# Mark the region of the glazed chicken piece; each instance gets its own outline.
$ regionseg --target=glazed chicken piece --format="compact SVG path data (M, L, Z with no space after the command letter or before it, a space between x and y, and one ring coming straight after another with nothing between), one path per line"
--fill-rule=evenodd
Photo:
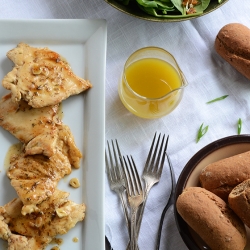
M20 102L13 102L11 98L11 94L6 94L0 101L0 126L1 126L8 131L23 143L29 147L29 143L33 145L33 149L32 149L34 153L43 153L48 156L52 155L54 152L54 148L56 143L58 130L57 129L56 124L60 124L61 122L58 115L59 111L59 105L55 105L37 109L35 109L28 105L26 101L21 100ZM32 140L39 141L39 146L34 147L35 143L37 143Z
M42 133L30 141L25 147L25 155L43 154L50 157L59 152L63 154L68 158L71 165L75 168L80 168L80 162L82 155L80 151L77 147L75 143L73 134L72 134L70 129L67 125L61 124L56 124L56 129L50 134L46 134Z
M31 248L29 240L27 237L13 234L12 233L8 239L8 250L22 250L20 249L31 250L35 248Z
M62 152L66 156L68 157L73 167L79 168L80 160L83 157L76 145L72 134L69 127L63 124L62 123L59 117L60 110L58 105L56 105L35 109L28 105L27 102L22 100L17 103L12 101L10 93L0 100L0 126L7 130L23 143L25 144L25 155L43 154L50 157L58 151Z
M28 237L20 235L14 234L12 234L8 227L8 226L5 222L5 224L8 229L8 230L10 233L7 238L2 238L0 234L0 238L7 241L8 243L8 250L42 250L50 243L52 239L49 237L45 238L48 240L46 241L44 241L38 237Z
M56 149L64 154L68 158L71 165L75 168L79 168L80 166L80 161L82 157L81 151L78 149L75 143L74 138L69 127L66 125L57 125L58 131L58 136L56 144Z
M23 153L13 156L10 161L10 166L8 170L7 175L11 181L11 184L14 188L23 204L22 213L24 215L39 211L37 205L41 203L45 200L52 196L56 189L59 180L65 176L71 173L71 165L67 157L59 152L49 158L43 155L38 155L26 156L25 157Z
M11 234L11 235L8 239L8 250L40 250L45 249L45 248L49 243L51 240L52 239L45 241L45 242L39 239L39 237L28 237L20 235L15 234Z
M9 236L10 238L11 233L10 228L9 230L7 223L6 225L5 219L3 215L4 215L5 211L4 207L0 207L0 238L5 239L3 240L8 240Z
M51 241L51 237L45 237L42 239L36 240L36 237L28 237L28 238L24 236L13 234L9 228L8 224L9 220L8 216L4 207L0 207L0 236L3 240L8 241L8 250L23 250L23 249L27 250L42 249ZM12 206L12 208L16 211L20 210L21 206ZM12 210L12 214L14 214L14 210Z
M48 237L54 238L56 235L61 234L59 235L65 234L72 228L76 225L76 223L83 220L85 216L85 205L80 203L80 205L68 200L64 203L58 206L56 203L51 202L52 199L44 202L49 204L48 209L42 210L41 209L42 213L38 213L30 215L25 215L27 216L20 215L14 218L10 218L10 220L8 224L11 231L17 232L19 234L31 237L34 237L38 235L41 237Z
M21 212L23 205L22 201L18 198L11 201L2 207L0 207L0 230L5 233L0 233L0 237L8 242L8 250L43 250L51 242L53 238L59 234L66 234L69 230L75 226L77 222L82 221L85 217L85 211L86 209L85 204L77 204L69 200L68 199L69 193L58 190L56 190L53 195L45 201L38 205L39 212L23 216Z
M32 250L44 249L44 248L53 238L59 234L66 234L69 230L75 226L77 222L82 221L85 217L85 209L86 209L84 204L77 204L69 200L68 199L69 193L58 190L56 190L53 195L49 199L38 205L40 211L29 215L24 216L20 213L23 205L19 198L14 199L3 207L0 207L0 212L2 208L2 216L4 219L9 231L15 232L16 237L12 237L12 241L18 241L18 235L20 238L21 243L25 244L28 242L30 245L33 244ZM8 240L10 245L10 235L4 240ZM19 248L27 250L30 248Z
M72 95L78 94L92 87L90 82L75 75L67 62L57 53L46 48L35 48L23 43L19 43L16 48L11 50L7 53L7 57L14 62L15 66L12 71L7 74L3 79L2 84L6 89L11 90L13 101L18 102L22 99L26 100L32 107L37 108L57 104Z

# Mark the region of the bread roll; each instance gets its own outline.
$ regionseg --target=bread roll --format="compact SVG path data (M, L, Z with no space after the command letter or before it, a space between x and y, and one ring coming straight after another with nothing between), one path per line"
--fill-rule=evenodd
M250 29L247 27L239 23L231 23L224 26L219 32L216 37L215 42L215 49L219 55L223 58L236 69L242 74L250 80Z
M176 204L177 211L186 222L206 243L212 250L243 250L246 244L246 231L243 223L229 207L224 201L212 193L200 187L189 187L184 190L182 194L178 198Z
M250 227L250 179L248 179L235 187L231 192L229 195L228 200L229 205L233 210L245 224L249 227Z
M250 151L246 151L248 152L243 153L227 158L221 160L210 164L205 167L201 172L199 177L200 181L202 187L212 192L223 199L223 200L227 201L229 194L235 186L247 179L250 179Z

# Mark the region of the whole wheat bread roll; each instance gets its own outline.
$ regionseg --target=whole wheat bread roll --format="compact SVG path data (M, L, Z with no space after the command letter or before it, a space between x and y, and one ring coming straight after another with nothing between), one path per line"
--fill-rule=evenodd
M247 180L241 183L234 188L229 195L228 200L229 205L232 209L245 224L250 228L250 179Z
M237 70L247 78L250 79L250 29L242 24L238 23L230 23L221 28L216 37L215 42L215 49L219 55L223 58Z
M246 244L246 232L244 224L222 199L201 187L187 187L178 198L176 204L177 211L186 222L206 243L212 250L243 250Z
M206 189L212 192L223 199L223 200L227 201L229 193L233 190L232 189L240 183L250 178L250 151L223 159L208 165L202 170L199 177L201 186Z

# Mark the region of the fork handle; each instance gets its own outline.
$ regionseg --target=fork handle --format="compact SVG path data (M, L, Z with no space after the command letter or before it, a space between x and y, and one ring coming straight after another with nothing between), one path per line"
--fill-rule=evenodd
M145 207L148 195L152 187L155 183L150 184L146 183L146 186L144 192L144 200L138 210L138 214L139 214L136 224L137 223L136 227L137 233L137 238L139 235L139 233L141 225L142 219L144 212Z
M125 190L121 193L119 193L120 198L122 205L123 210L126 223L128 230L129 236L130 234L130 229L129 231L130 225L130 223L128 213L128 205L127 207L125 192L126 192Z
M136 250L137 248L137 231L136 224L137 214L138 208L132 207L131 210L131 220L130 224L131 222L130 229L131 227L130 234L131 232L130 243L130 250Z
M131 249L130 246L130 241L127 246L126 250L130 250ZM136 249L137 250L139 250L139 247L137 242Z

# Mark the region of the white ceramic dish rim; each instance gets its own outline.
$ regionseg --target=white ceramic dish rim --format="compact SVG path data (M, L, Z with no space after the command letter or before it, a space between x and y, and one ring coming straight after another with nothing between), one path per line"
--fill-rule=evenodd
M72 67L73 71L80 76L88 79L93 83L93 88L86 93L70 98L63 102L63 109L64 115L63 120L65 124L69 125L74 136L77 145L84 154L80 170L73 171L71 175L60 181L58 188L70 192L70 199L78 203L84 202L87 206L86 219L80 223L67 234L63 236L59 236L64 242L60 247L61 250L68 249L80 250L84 249L89 250L96 249L101 250L105 249L104 199L104 177L105 125L105 81L107 34L107 25L105 20L87 20L83 19L79 20L59 20L38 20L0 20L0 76L1 78L12 69L12 64L6 57L6 52L10 49L14 48L19 42L26 42L33 46L44 47L48 46L51 49L56 51L66 58ZM0 128L0 190L6 189L5 195L0 195L0 205L3 205L16 195L5 176L4 159L6 154L10 146L18 141L6 131ZM68 182L71 177L79 177L82 188L76 190L69 189ZM2 96L9 92L0 86L0 95ZM0 239L0 249L6 247L6 244ZM75 243L72 241L73 237L79 238L79 242ZM47 249L51 249L52 245L49 245Z

